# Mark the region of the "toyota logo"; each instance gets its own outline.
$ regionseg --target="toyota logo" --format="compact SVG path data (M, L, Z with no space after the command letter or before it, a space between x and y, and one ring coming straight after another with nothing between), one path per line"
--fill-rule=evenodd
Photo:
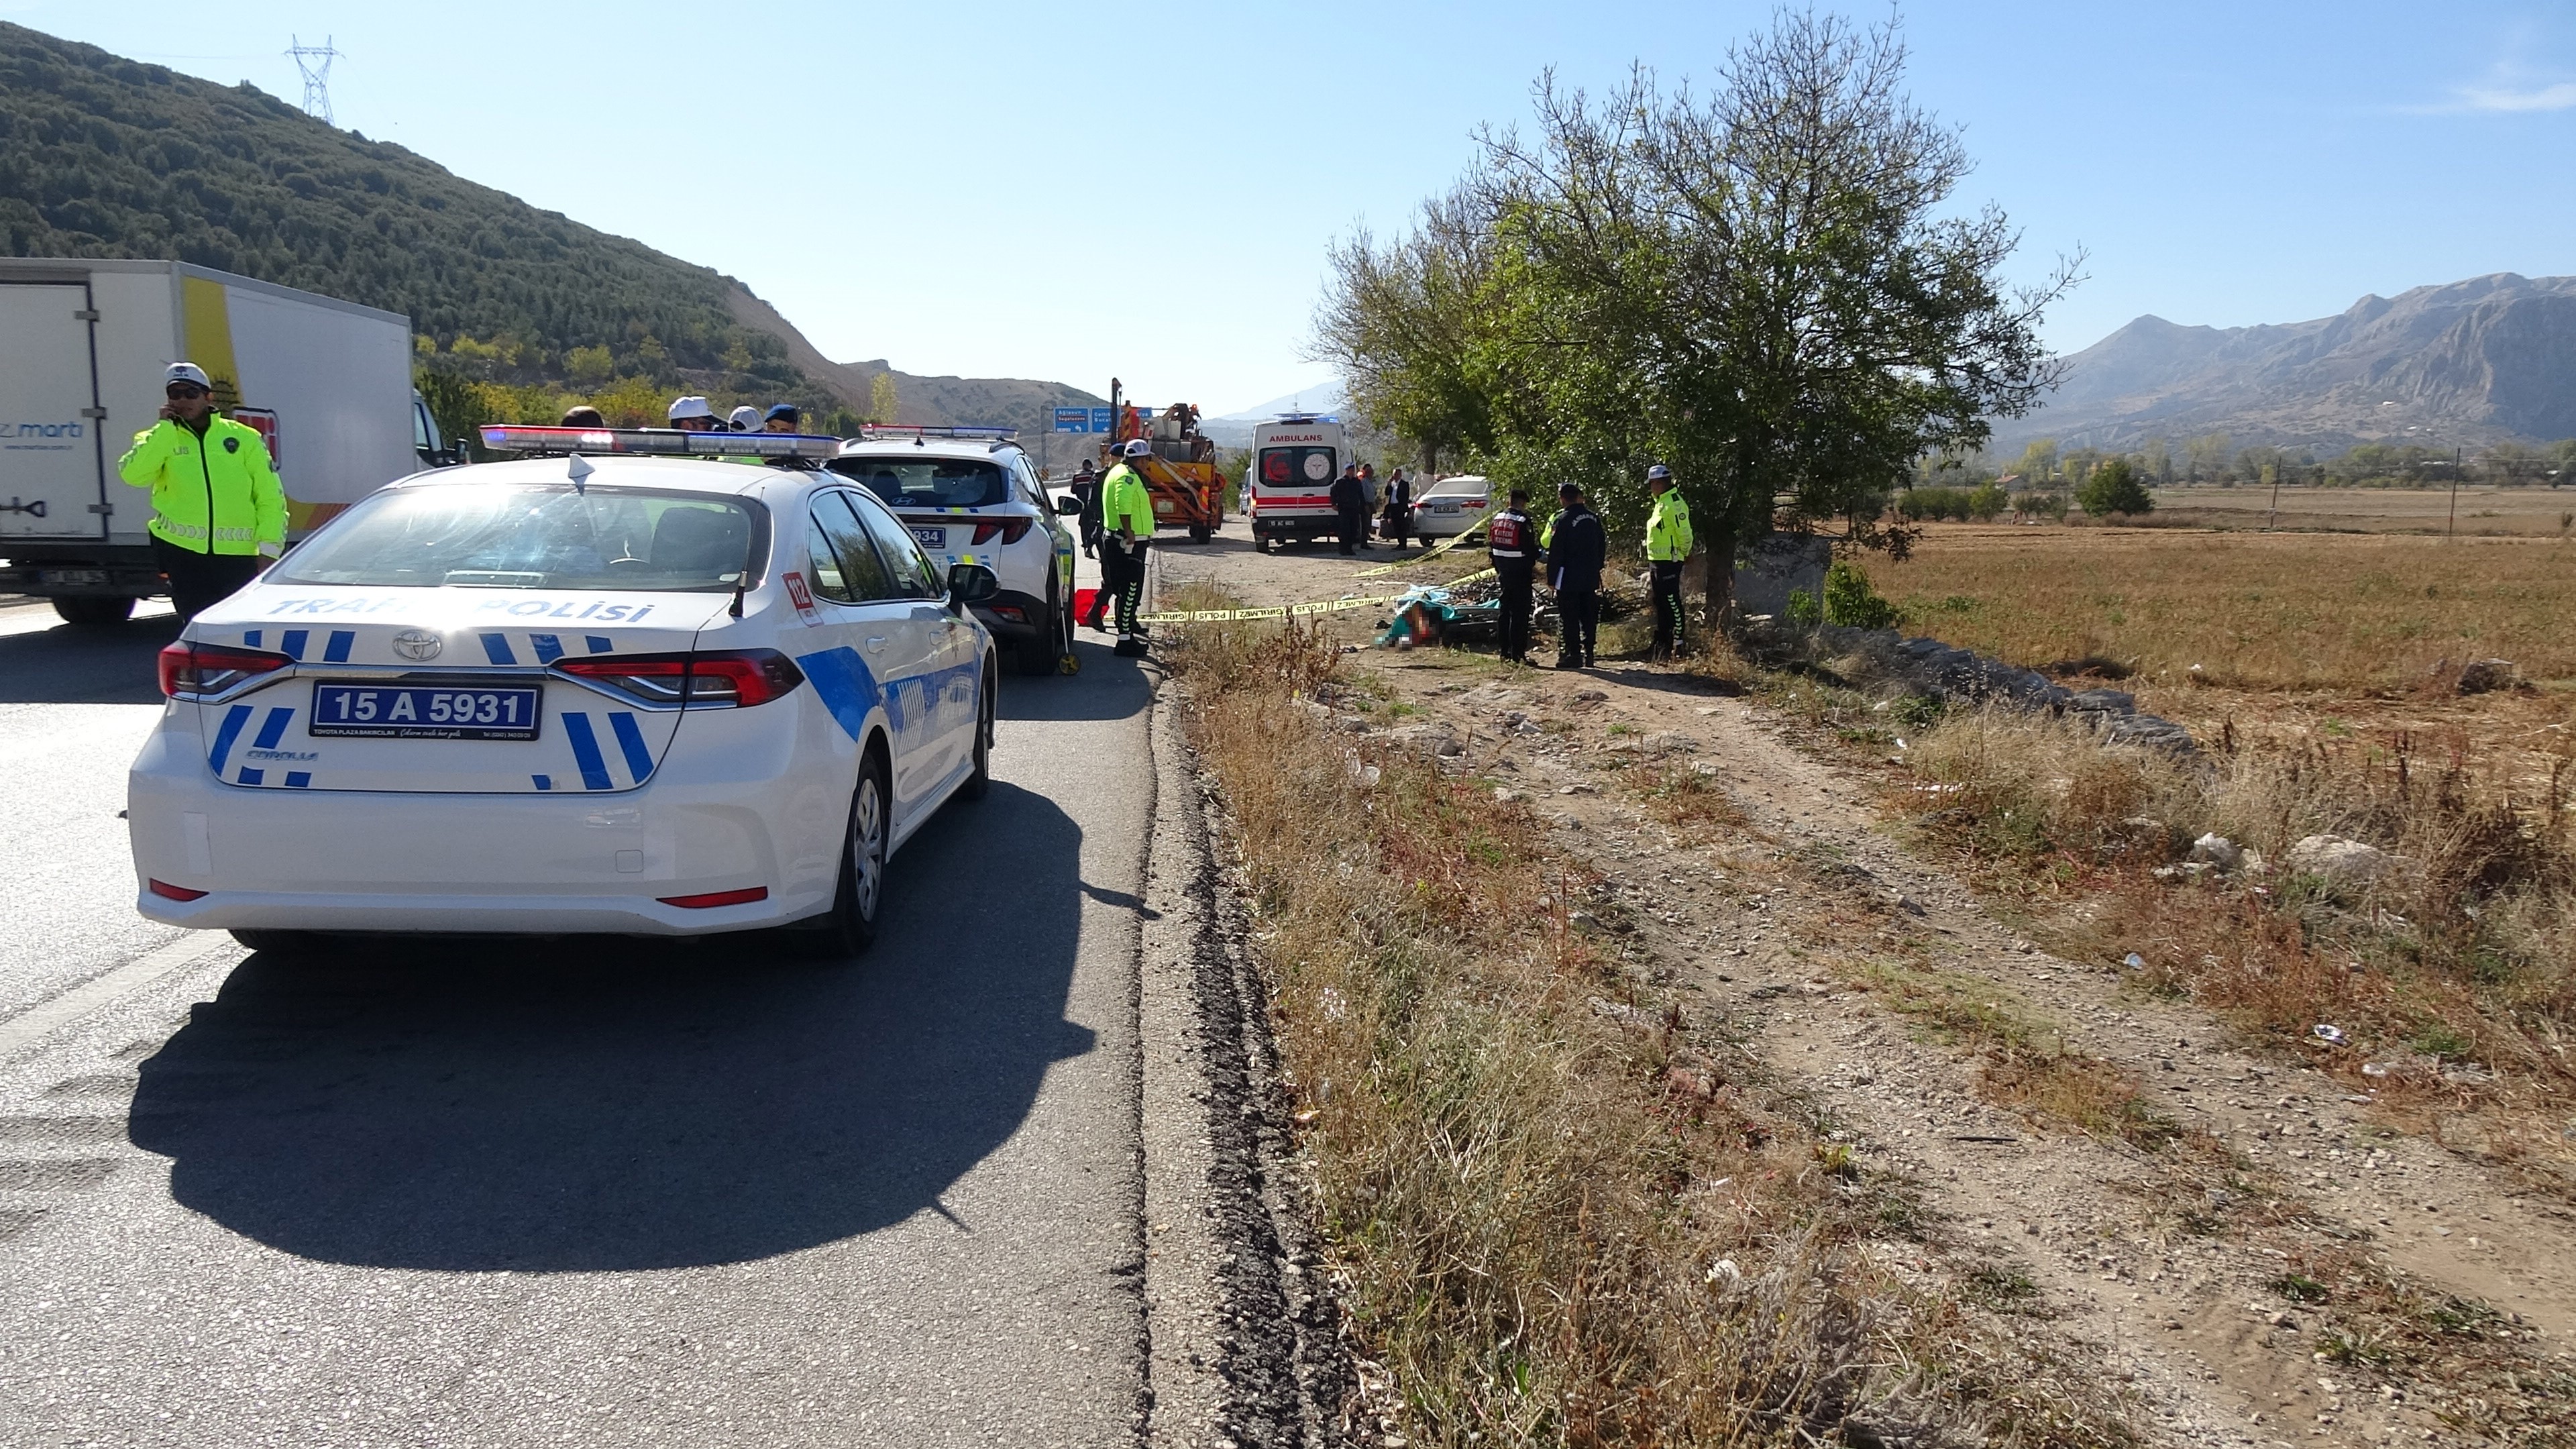
M394 649L405 658L416 661L427 661L437 656L442 650L444 640L437 634L423 630L406 630L396 635L392 641Z

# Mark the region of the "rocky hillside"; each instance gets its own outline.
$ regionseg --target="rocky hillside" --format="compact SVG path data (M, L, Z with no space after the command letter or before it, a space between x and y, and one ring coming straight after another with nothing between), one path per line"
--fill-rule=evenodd
M1993 451L2008 456L2033 437L2055 437L2065 446L2123 447L2156 436L2178 443L2189 436L2224 431L2237 446L2262 443L2336 450L2367 440L2471 447L2505 439L2537 441L2576 436L2576 277L2528 278L2506 273L2361 300L2339 316L2297 323L2236 328L2185 327L2146 315L2070 358L2065 382L2043 407L2025 418L1999 421Z

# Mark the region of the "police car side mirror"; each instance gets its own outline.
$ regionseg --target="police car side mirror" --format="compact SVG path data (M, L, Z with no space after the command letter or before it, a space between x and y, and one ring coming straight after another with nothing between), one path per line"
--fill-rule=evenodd
M992 569L980 564L960 563L951 567L948 576L948 604L952 610L962 610L965 606L991 599L999 592L999 579Z
M1069 493L1057 494L1050 500L1053 510L1060 515L1075 515L1081 511L1082 502L1078 494Z

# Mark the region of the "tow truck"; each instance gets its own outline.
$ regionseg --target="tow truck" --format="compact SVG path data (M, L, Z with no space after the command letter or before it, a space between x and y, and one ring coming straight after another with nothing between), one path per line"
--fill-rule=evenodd
M1109 439L1100 447L1098 461L1103 471L1119 462L1124 444L1138 438L1146 439L1154 450L1148 458L1129 461L1143 477L1153 503L1157 529L1186 527L1192 542L1207 543L1223 525L1226 483L1218 457L1217 445L1199 431L1200 411L1194 404L1175 404L1157 411L1126 403L1120 380L1111 379L1112 427Z

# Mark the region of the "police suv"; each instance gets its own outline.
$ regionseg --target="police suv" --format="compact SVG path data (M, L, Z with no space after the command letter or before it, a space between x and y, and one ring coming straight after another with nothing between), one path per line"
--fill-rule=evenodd
M1011 430L1001 428L874 426L844 446L828 467L862 484L899 517L933 561L945 567L976 563L995 572L998 592L973 607L991 634L1011 648L1022 674L1055 674L1074 641L1074 537L1057 519L1057 509Z
M130 771L129 826L143 914L179 926L227 928L253 949L293 947L324 931L704 934L783 925L820 955L850 955L873 939L889 858L947 799L985 793L995 710L995 648L970 610L996 583L980 564L942 570L874 493L818 466L840 454L840 440L814 436L491 427L491 448L549 455L419 474L386 487L340 515L250 586L196 618L159 659L166 713Z

